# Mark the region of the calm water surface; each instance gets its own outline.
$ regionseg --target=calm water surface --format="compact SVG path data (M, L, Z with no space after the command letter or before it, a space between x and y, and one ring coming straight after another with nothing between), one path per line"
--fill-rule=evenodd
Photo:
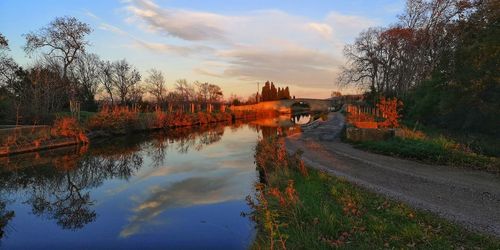
M4 249L38 249L125 248L153 248L246 249L252 242L255 234L253 222L240 214L250 211L244 198L255 191L253 187L258 177L254 163L254 148L259 137L271 135L277 132L276 126L269 126L269 120L264 127L260 123L175 130L167 133L122 137L94 144L87 148L67 148L0 159L0 247ZM305 118L288 118L292 123Z

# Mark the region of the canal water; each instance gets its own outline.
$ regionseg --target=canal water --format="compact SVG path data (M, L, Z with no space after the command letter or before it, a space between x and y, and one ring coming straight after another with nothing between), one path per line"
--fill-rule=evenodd
M104 140L93 144L88 147L66 148L5 158L0 158L0 249L96 249L126 248L145 249L151 248L174 249L247 249L251 244L255 236L254 222L242 215L251 211L245 200L246 196L254 193L254 185L258 177L254 161L254 148L259 138L277 133L279 125L297 122L303 123L307 117L287 117L285 121L281 119L259 123L179 129L149 134L141 134Z

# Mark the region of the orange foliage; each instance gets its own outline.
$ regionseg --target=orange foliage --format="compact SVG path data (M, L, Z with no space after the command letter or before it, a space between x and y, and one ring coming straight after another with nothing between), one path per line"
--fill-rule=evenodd
M112 109L106 106L101 109L101 111L94 116L89 119L88 125L89 129L94 130L106 130L113 131L119 133L130 130L134 127L138 120L138 110L127 107L121 107L117 106Z
M386 128L395 128L400 126L399 121L400 116L398 112L398 108L402 106L402 102L397 100L396 98L392 99L387 99L384 97L382 97L377 105L377 108L381 111L382 115L382 116L385 120L381 122L378 123L379 127Z
M376 109L363 107L353 106L348 106L347 122L359 128L392 128L401 127L399 122L400 116L398 112L399 108L404 104L395 98L393 99L387 99L383 96L376 105Z
M358 128L378 128L378 123L374 121L356 121L352 123L354 124L353 125Z
M89 142L89 141L83 130L77 120L73 117L63 117L55 120L53 127L51 129L51 134L56 137L72 137L76 139L77 141L85 143L85 144Z

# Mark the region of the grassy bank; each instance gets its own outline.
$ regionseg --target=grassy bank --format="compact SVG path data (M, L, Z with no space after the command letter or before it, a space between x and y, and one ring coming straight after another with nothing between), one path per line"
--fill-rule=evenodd
M402 135L383 141L369 141L354 143L355 147L371 151L377 153L415 160L421 161L430 164L436 164L453 166L483 170L493 173L500 174L500 158L493 156L487 156L465 144L458 142L455 140L438 133L434 133L414 132L408 129L403 129Z
M272 113L240 112L198 112L194 113L184 112L164 112L160 110L146 113L126 107L116 107L112 108L104 108L97 113L87 112L82 112L79 121L68 113L57 113L53 126L42 126L38 128L26 126L26 128L4 130L0 137L0 156L11 155L9 154L30 152L62 146L78 144L85 144L98 137L107 137L127 134L136 132L178 128L196 126L202 126L210 124L219 123L229 124L238 121L248 121L267 116L276 115Z
M275 139L264 139L257 145L255 158L264 184L257 184L257 192L254 198L247 198L254 211L251 215L258 224L258 233L252 249L326 249L337 248L360 249L406 249L410 248L431 249L500 249L500 240L465 231L459 226L449 223L430 214L414 210L403 204L382 197L340 179L312 169L305 168L299 154L290 155L286 154L283 142Z

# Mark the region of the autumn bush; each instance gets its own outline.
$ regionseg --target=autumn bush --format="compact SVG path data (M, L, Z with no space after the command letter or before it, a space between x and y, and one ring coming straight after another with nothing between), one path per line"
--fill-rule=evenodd
M139 111L128 107L121 107L117 106L112 108L105 106L95 115L88 119L88 128L91 130L102 130L107 131L113 133L121 134L126 133L139 127Z
M75 117L58 117L54 122L54 124L51 129L51 135L55 137L71 137L76 139L80 142L87 143L89 142L84 130Z
M357 127L364 128L399 128L401 116L399 112L403 105L401 101L395 98L391 99L389 98L381 97L379 101L376 105L376 109L367 107L363 108L356 106L350 106L348 110L347 117L347 122Z

